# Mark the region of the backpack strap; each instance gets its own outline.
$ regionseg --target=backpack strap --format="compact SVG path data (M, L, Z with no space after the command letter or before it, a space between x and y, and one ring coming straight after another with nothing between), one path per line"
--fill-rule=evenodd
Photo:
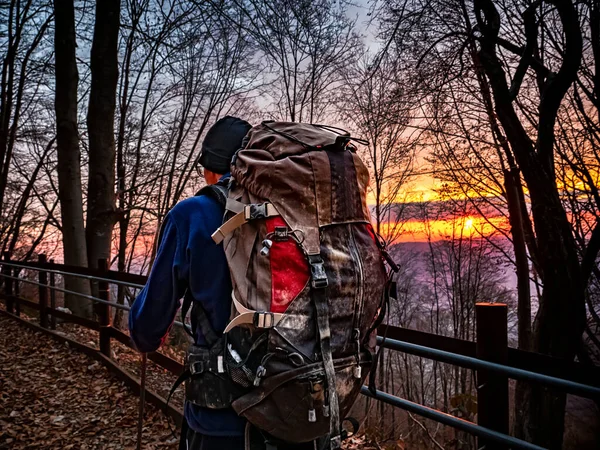
M224 331L224 333L228 333L233 328L242 324L251 324L260 329L267 329L275 327L286 315L282 313L264 312L251 310L243 306L236 298L234 293L232 291L232 300L238 314L234 319L229 322Z
M311 293L316 312L317 326L326 381L329 404L330 427L329 442L332 450L338 450L341 446L341 440L340 429L341 421L340 416L339 401L337 393L335 371L331 347L331 332L329 320L330 314L327 293L328 279L325 271L324 262L320 254L308 254L308 260L311 271Z
M244 224L252 220L269 218L281 215L271 203L251 204L245 204L232 199L228 198L228 186L230 178L226 178L213 185L205 186L196 193L196 196L205 195L212 197L227 211L235 212L235 215L218 228L211 236L216 244L220 244L226 236Z
M232 218L227 221L212 234L212 238L215 243L220 244L228 234L232 233L236 229L248 222L253 220L271 218L269 217L281 216L274 205L270 203L252 204L244 204L231 199L227 199L226 202L227 209L234 212L239 211Z
M198 302L194 302L190 292L186 291L181 309L181 318L183 327L187 334L195 339L194 333L198 326L208 346L212 347L219 339L211 324L207 314L203 306ZM215 199L224 209L227 203L229 178L225 178L217 183L205 186L194 195L199 196L205 195ZM191 331L184 321L191 306L192 312L191 319L192 321L192 329Z
M192 312L191 318L192 322L192 330L199 328L208 346L212 347L219 339L211 324L207 314L200 302L194 302L192 296L186 291L181 309L181 316L184 329L192 338L196 338L193 333L185 323L185 319L191 306Z
M221 180L215 184L208 185L200 189L195 195L196 196L206 195L214 199L224 208L226 207L228 196L228 185L230 178L226 178Z

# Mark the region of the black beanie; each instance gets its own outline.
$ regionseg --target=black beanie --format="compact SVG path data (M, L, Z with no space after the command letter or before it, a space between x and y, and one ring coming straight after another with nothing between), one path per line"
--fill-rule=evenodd
M230 166L233 155L241 148L243 138L252 127L249 123L236 117L227 116L218 120L208 131L205 137L202 145L201 154L198 162L205 168L217 174L224 174L230 171Z

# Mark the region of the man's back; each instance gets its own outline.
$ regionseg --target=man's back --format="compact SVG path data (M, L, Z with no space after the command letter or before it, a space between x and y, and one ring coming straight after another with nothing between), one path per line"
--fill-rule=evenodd
M129 316L129 325L132 339L141 352L155 351L163 342L175 318L182 298L191 299L205 310L210 327L215 333L221 335L230 317L231 293L232 289L228 266L222 246L216 246L210 235L222 224L223 207L211 197L204 195L182 201L171 210L163 223L158 251L146 285L135 301ZM244 432L245 422L231 409L213 409L199 407L206 404L186 397L185 418L182 427L180 449L191 450L242 450L244 446ZM196 164L203 169L203 177L208 185L215 184L228 173L233 156L239 149L251 125L240 118L226 116L214 123L204 137L200 154ZM199 329L194 337L195 345L189 349L206 349L206 340Z
M221 224L224 209L216 200L204 195L187 199L177 204L169 213L164 223L160 244L148 283L135 302L130 315L130 328L132 338L141 351L154 351L159 346L172 323L179 306L179 301L187 290L194 300L201 302L215 331L220 334L224 330L230 315L231 282L228 268L222 246L217 246L210 236ZM244 421L230 409L216 410L201 408L187 402L186 407L186 418L192 430L214 436L239 436L243 434ZM206 342L200 331L196 330L195 343L203 346Z

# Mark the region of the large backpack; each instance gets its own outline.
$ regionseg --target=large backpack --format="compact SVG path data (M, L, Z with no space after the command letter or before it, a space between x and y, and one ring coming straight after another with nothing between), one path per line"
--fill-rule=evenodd
M225 204L224 224L213 234L214 242L223 244L232 279L232 318L222 338L213 341L203 358L213 358L211 376L217 372L228 375L218 389L190 383L187 389L188 400L209 408L205 393L221 391L226 400L213 407L223 407L231 401L235 411L269 436L290 443L308 442L328 434L332 448L340 448L341 425L358 395L372 364L375 347L375 334L386 303L389 283L384 264L385 250L372 228L366 198L369 176L348 133L332 127L284 122L264 122L250 130L232 163L229 186L218 185L206 191ZM208 326L200 313L203 329Z

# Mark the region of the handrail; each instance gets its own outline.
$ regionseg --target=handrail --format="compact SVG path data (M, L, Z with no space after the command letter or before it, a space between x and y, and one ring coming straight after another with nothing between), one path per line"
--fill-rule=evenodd
M544 448L499 432L481 426L474 423L410 401L376 390L375 395L366 387L362 387L361 393L366 396L400 408L454 428L462 430L479 437L485 438L515 448L527 450L545 450Z
M512 378L521 380L532 381L585 397L600 400L600 388L586 385L568 380L541 374L496 363L431 348L406 342L403 342L392 339L388 339L378 336L377 341L378 345L386 348L432 359L441 362L449 363L459 366L472 369L483 369L495 372Z
M61 271L53 269L48 269L31 265L27 265L12 263L13 262L0 261L0 265L4 265L31 270L43 271L60 275L87 279L90 280L105 281L112 284L127 286L132 287L136 289L143 289L144 285L123 281L107 278L83 274L68 272Z
M58 287L45 284L23 278L15 277L0 273L1 277L12 279L17 281L35 285L49 288L49 289L77 296L96 302L109 305L119 309L130 311L130 307L129 306L107 301L88 295Z
M525 370L533 371L547 375L593 386L600 387L600 366L591 366L582 362L570 361L547 355L510 347L509 346L506 365ZM464 340L452 337L430 333L418 330L385 324L378 327L378 334L386 338L406 342L470 357L476 357L476 342Z
M18 281L48 288L55 291L59 291L65 293L87 299L94 302L108 305L115 308L127 311L132 310L129 306L107 301L88 295L58 287L49 285L26 279L7 275L0 273L0 277L12 279ZM184 324L181 322L176 320L173 324L184 329ZM97 278L98 280L116 284L114 280ZM4 264L8 265L4 261L0 261L0 265ZM44 269L37 269L41 271L47 271ZM79 274L73 274L74 276L79 276ZM70 276L72 274L68 273L66 274ZM25 266L29 269L32 267Z

